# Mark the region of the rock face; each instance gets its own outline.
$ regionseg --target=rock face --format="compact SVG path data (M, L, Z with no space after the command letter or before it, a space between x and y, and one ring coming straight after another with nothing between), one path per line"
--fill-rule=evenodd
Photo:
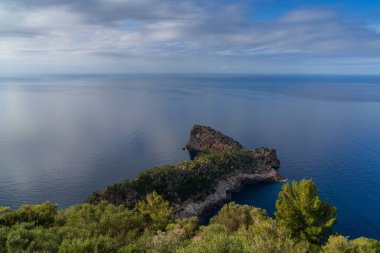
M231 193L240 191L244 186L250 184L260 182L287 181L273 169L269 169L268 171L261 173L250 174L248 173L234 172L223 178L219 180L215 188L215 192L205 196L199 200L189 200L181 204L174 207L175 218L184 218L189 217L196 216L200 219L201 223L205 222L207 216L213 211L227 202L231 199Z
M240 143L229 137L215 130L210 127L198 125L194 125L192 129L191 128L190 138L186 146L187 149L191 151L202 152L213 152L220 151L228 149L241 149L244 147Z
M230 149L244 149L244 147L237 141L210 127L198 125L194 125L191 130L189 140L186 147L189 151L196 152L205 152L203 153L217 152ZM261 164L270 166L274 168L278 168L280 166L280 162L277 158L276 150L268 148L259 148L255 149L250 149L254 154Z
M272 168L279 168L280 166L280 162L277 157L276 150L274 149L267 148L261 147L263 148L251 149L251 150L256 158L258 159L259 163L259 164L264 165L270 166Z

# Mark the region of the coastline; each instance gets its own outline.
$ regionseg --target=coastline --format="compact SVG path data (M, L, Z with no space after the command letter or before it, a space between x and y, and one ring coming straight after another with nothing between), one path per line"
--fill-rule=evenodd
M104 200L114 204L122 204L128 207L133 206L140 201L145 199L146 195L154 191L161 195L171 203L176 218L184 218L196 216L200 221L205 220L208 215L231 199L231 193L240 191L246 185L259 182L282 182L287 180L276 171L280 165L275 149L266 148L246 149L237 141L209 127L194 125L190 133L190 137L186 147L189 152L197 154L193 160L172 166L165 166L149 169L141 173L137 178L107 187L105 191L93 193L86 202L97 204Z
M174 206L174 214L175 218L185 218L195 216L202 219L212 213L216 208L220 207L231 199L231 193L238 192L243 188L248 185L253 183L264 182L282 182L286 181L286 178L282 177L278 172L272 169L267 172L254 174L244 173L237 171L232 173L228 175L224 178L219 180L215 188L215 192L208 195L199 200L195 199L191 199L177 206Z

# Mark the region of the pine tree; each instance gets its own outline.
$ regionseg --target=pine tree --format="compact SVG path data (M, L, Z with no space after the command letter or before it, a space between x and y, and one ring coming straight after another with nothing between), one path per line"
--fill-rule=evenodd
M321 199L318 197L319 191L318 189L312 180L301 180L299 183L293 180L292 184L287 183L283 186L278 199L276 202L276 210L275 215L278 222L291 230L294 237L299 237L307 239L311 243L319 244L327 240L333 226L336 222L336 208L328 203L327 199Z
M148 216L152 222L153 228L159 230L164 230L167 224L169 224L172 220L173 211L172 213L172 207L168 201L167 201L161 196L157 192L153 192L146 195L146 200L138 202L136 206L139 211L144 214Z

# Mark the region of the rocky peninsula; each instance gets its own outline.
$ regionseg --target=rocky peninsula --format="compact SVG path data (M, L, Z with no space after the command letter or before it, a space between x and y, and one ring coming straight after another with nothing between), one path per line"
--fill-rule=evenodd
M174 213L177 218L196 216L201 219L205 217L211 212L229 200L232 192L238 191L247 184L268 181L282 181L286 179L278 174L276 170L280 165L275 149L266 148L246 149L237 141L209 127L194 125L191 131L189 140L186 146L189 151L197 154L194 159L174 166L165 166L153 168L145 171L135 178L107 187L105 191L94 193L86 200L90 203L96 204L103 200L116 204L123 204L129 207L133 206L139 201L144 199L147 193L155 191L171 202L174 208Z

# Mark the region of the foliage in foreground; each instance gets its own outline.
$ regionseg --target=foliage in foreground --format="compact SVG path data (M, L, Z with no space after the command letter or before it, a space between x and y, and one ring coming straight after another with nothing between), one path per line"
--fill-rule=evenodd
M232 203L227 204L212 218L207 226L199 226L197 218L173 219L171 204L155 192L147 195L146 200L138 202L135 207L130 209L103 201L97 205L87 204L76 205L58 212L55 205L48 203L30 206L25 205L14 211L8 208L0 208L0 253L36 252L85 253L97 252L126 253L150 252L155 253L175 252L182 253L249 253L253 252L268 253L304 253L308 252L335 253L380 253L380 241L362 237L352 240L340 235L332 234L331 227L336 218L335 209L325 201L318 198L318 190L310 180L303 180L299 183L286 184L280 193L277 205L276 219L269 217L265 210L249 206Z

